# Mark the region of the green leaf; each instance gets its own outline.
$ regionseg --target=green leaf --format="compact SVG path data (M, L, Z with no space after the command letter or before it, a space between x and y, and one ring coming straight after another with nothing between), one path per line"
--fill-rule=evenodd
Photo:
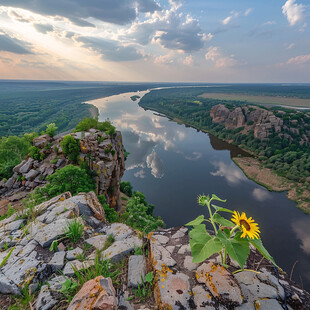
M4 266L10 257L15 248L16 247L13 247L2 261L0 264L0 268Z
M221 231L218 231L218 232L217 236L222 243L225 247L230 258L236 261L239 265L242 270L248 256L250 253L249 243L247 239L238 239L238 240L230 238L227 238L227 235Z
M219 207L215 205L211 204L212 206L216 211L217 212L226 212L233 213L233 211L226 208Z
M153 272L149 272L151 273L146 274L145 278L145 282L150 283L153 281Z
M194 227L190 232L190 237L192 242L196 243L207 242L212 238L208 233L204 224L199 224L201 225L194 226Z
M199 242L194 243L194 244L190 242L191 246L191 250L193 258L193 262L195 263L199 263L210 257L213 254L221 251L223 247L221 243L218 238L214 237L214 238L209 237L211 238L206 242L202 242L198 243Z
M199 216L194 220L184 225L189 226L196 226L201 224L204 220L204 215L201 215Z
M214 194L212 194L212 199L217 200L222 202L226 202L227 201L219 198L219 197Z
M213 218L214 222L223 226L234 227L235 225L234 223L226 219L220 215L216 213L217 214L214 214Z
M273 258L265 248L263 245L262 240L260 239L249 239L249 242L263 255L266 259L270 261L277 267L278 267Z

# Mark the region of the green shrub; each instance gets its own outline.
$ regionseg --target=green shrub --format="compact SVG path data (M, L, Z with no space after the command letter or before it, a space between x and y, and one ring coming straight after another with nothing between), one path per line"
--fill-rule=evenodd
M152 215L151 211L154 209L154 205L149 205L145 200L145 196L141 193L135 192L132 197L128 201L126 208L126 211L122 214L121 219L124 222L135 229L137 229L146 234L154 230L158 229L158 227L163 227L165 226L163 221L160 217L156 218Z
M79 219L75 219L72 221L68 222L65 232L66 237L68 237L73 244L76 244L81 238L83 234L84 228L84 226Z
M92 128L97 129L108 134L112 137L115 135L116 131L114 126L108 121L100 122L96 119L92 118L86 118L80 122L76 127L75 132L84 131L86 131Z
M31 158L36 159L34 160L39 160L40 158L40 149L38 147L32 146L30 149L30 154L29 154Z
M111 208L106 202L104 195L99 195L98 198L103 207L104 211L105 211L105 215L108 222L113 223L118 221L118 214L115 209Z
M60 143L63 153L67 155L69 160L73 162L77 162L78 155L80 154L80 145L79 140L73 139L75 138L70 135L68 135L64 137L64 138Z
M55 134L58 128L55 124L56 123L50 123L49 125L48 123L46 130L46 134L50 136L51 137L53 137Z
M133 196L132 195L132 186L130 182L125 181L121 181L120 184L120 191L129 197Z

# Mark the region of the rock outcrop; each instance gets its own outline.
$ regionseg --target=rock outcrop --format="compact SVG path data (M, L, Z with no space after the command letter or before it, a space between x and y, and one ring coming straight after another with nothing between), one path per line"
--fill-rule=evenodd
M96 172L97 193L105 195L112 208L119 209L121 206L120 193L119 189L121 178L125 170L122 137L119 131L112 137L103 132L95 129L91 129L86 132L78 132L70 134L79 140L81 150L80 159L88 164L90 168ZM10 202L18 201L25 197L29 192L38 186L42 186L47 183L46 177L52 174L58 169L62 168L70 162L62 151L60 143L64 137L58 137L52 138L47 135L43 135L33 140L33 145L39 149L39 158L45 158L42 160L36 160L30 157L26 159L20 164L13 168L14 175L8 180L0 182L0 195Z
M282 118L275 116L274 112L269 110L263 109L256 106L246 106L236 107L232 109L227 108L224 104L220 104L213 107L210 112L210 115L214 123L224 124L226 129L234 130L235 129L242 128L245 134L253 129L255 138L262 140L267 139L272 132L278 133L279 137L283 137L293 141L292 136L288 133L299 134L299 130L297 128L285 126ZM301 143L306 143L310 145L310 136L305 135L302 139Z
M231 310L258 309L262 310L283 309L286 303L288 309L299 310L310 309L310 294L297 287L282 271L278 275L267 261L262 259L253 248L245 267L256 271L244 271L233 274L238 268L235 262L231 261L228 270L220 264L219 254L214 255L200 264L193 263L189 241L189 230L183 227L166 229L150 233L147 240L130 227L122 223L107 224L103 209L93 192L86 193L82 193L72 197L70 193L65 193L35 207L33 211L36 216L32 221L28 218L27 222L22 210L0 222L0 263L12 252L6 263L0 269L0 299L7 294L20 295L21 289L28 288L35 295L34 310L51 310L62 309L110 309L134 310L141 309L210 309ZM118 271L123 273L117 278L117 284L113 286L111 279L96 274L93 279L86 280L69 303L64 290L75 278L75 273L95 266L97 257L102 261L108 259L119 266ZM66 228L71 221L78 221L84 228L81 239L74 246L65 235ZM154 289L146 300L137 298L137 290L150 271L154 274ZM58 247L49 249L53 241L57 241ZM133 255L139 249L139 255Z

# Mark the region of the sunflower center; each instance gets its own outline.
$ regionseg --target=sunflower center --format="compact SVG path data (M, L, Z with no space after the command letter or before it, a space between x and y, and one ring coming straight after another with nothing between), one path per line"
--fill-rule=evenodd
M240 221L240 225L244 227L247 231L250 231L251 229L251 227L248 222L242 219Z

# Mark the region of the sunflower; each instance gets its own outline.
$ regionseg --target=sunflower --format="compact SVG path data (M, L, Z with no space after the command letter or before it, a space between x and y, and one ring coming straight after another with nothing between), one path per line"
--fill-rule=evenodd
M236 211L233 211L234 214L231 220L232 221L241 228L243 233L242 232L241 238L246 238L244 237L249 236L250 239L259 239L259 235L260 231L257 222L256 224L252 218L252 217L247 218L246 214L243 211L241 215L240 214L240 213Z

